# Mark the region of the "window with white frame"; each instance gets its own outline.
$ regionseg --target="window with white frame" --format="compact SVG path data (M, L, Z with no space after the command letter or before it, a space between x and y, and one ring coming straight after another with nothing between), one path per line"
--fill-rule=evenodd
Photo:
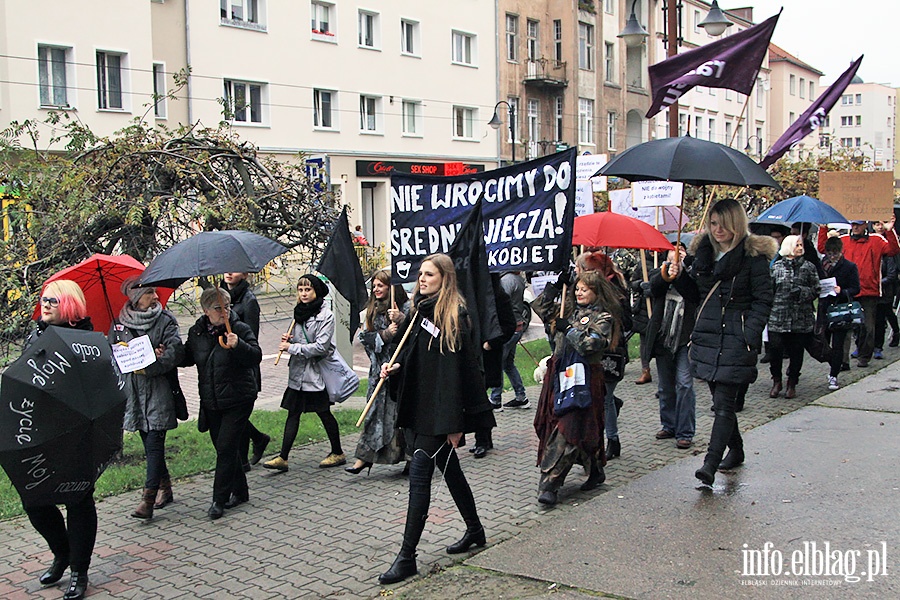
M359 98L360 130L363 133L376 133L381 131L381 97L365 95L360 94Z
M693 136L698 139L702 139L704 137L703 132L703 118L700 116L694 116L694 130L692 133Z
M337 92L332 90L318 89L313 89L313 107L314 127L321 129L329 129L338 130L337 115Z
M96 57L98 108L106 110L120 110L124 108L123 101L123 70L125 59L125 54L102 51L96 51Z
M557 63L561 63L563 60L563 48L562 44L563 34L562 21L558 19L553 21L554 58Z
M380 19L378 13L363 10L359 10L358 17L359 36L358 43L361 48L376 49L381 47L380 32Z
M844 94L841 98L841 102L842 106L852 105L853 101L853 98L851 94Z
M555 133L554 137L555 141L560 142L563 140L564 136L563 131L564 119L564 99L561 95L555 98Z
M423 135L423 118L422 105L421 101L411 100L403 100L402 105L402 134L408 136L415 136L419 137Z
M604 12L608 14L615 14L615 4L616 4L615 0L604 0Z
M332 41L335 33L333 21L334 5L316 0L312 0L310 5L311 13L311 31L314 39Z
M848 127L853 125L852 116L842 116L841 119L841 126L844 127Z
M40 105L46 107L70 107L68 94L69 66L71 62L71 47L39 45L38 50L39 83L40 89Z
M265 7L265 0L220 0L220 21L222 24L265 31L264 11Z
M743 124L737 126L737 135L736 142L737 140L736 148L745 148L746 143Z
M701 12L698 10L693 10L693 28L695 33L700 33L702 28L699 26L702 21Z
M407 55L418 56L420 52L419 23L415 21L405 19L401 19L401 53Z
M789 112L789 125L791 125L795 122L796 118L796 116L794 112Z
M475 37L474 35L458 31L452 31L452 63L470 66L474 66L475 62Z
M808 97L810 101L814 100L815 98L815 82L813 81L809 81L809 93Z
M734 93L732 90L726 88L725 91L725 100L728 101L733 101Z
M713 118L708 118L708 141L716 141L715 136L716 138L716 120Z
M594 26L590 24L579 22L578 26L579 30L579 69L590 70L594 69L593 63L594 51Z
M757 126L755 135L756 137L756 153L761 156L763 152L763 132L762 128L758 127Z
M453 138L470 140L474 139L474 125L476 116L476 112L474 108L458 106L453 106Z
M540 104L538 99L528 99L527 104L527 122L529 146L526 151L530 159L537 156L537 141L541 139L540 124L539 116L540 110Z
M857 105L861 105L862 103L862 94L855 94L855 104Z
M799 81L799 96L802 100L806 98L806 79L800 76Z
M764 96L765 90L761 87L757 87L755 92L756 98L756 104L757 108L763 108L764 104Z
M518 126L518 122L520 118L519 101L519 97L509 96L506 101L511 108L508 115L511 121L511 125L507 129L507 142L512 143L512 135L514 131L517 139L521 140L520 130Z
M506 13L506 32L507 54L507 60L511 62L518 62L518 31L519 19L517 15L510 14Z
M791 74L789 77L789 91L790 95L796 95L797 91L797 79L795 75Z
M154 116L163 120L167 115L166 76L164 63L152 63Z
M535 61L539 59L541 55L540 50L540 21L528 19L526 24L527 28L526 35L526 40L527 58L531 61Z
M860 147L861 145L861 139L860 137L856 137L855 140L855 145L856 147Z
M616 128L617 114L612 111L608 111L607 116L607 147L610 151L616 149Z
M579 116L578 139L578 144L589 145L594 145L594 100L586 98L579 98Z
M613 43L605 42L605 81L612 83L616 83L615 60L615 46Z
M725 144L730 145L732 144L733 125L730 121L726 121L725 126Z
M686 130L688 122L688 118L686 114L680 113L678 118L679 136L683 136L686 134Z
M847 148L852 147L853 143L853 139L848 137L846 138L841 138L840 141L841 146Z
M861 127L861 115L856 115L855 118L855 126L859 127L860 125Z
M225 79L224 84L224 102L226 119L235 123L252 124L263 124L263 91L266 84Z

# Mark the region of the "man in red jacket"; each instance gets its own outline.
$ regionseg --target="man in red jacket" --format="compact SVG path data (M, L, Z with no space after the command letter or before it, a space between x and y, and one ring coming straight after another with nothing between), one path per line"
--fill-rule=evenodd
M855 298L862 306L865 317L863 329L860 333L858 352L858 367L867 367L873 356L877 301L881 295L881 261L884 256L894 256L900 253L900 243L894 230L895 218L891 217L890 221L885 222L883 235L869 234L867 230L867 221L859 220L851 221L851 234L841 236L844 250L844 257L858 266L860 281L860 292ZM837 235L833 232L826 235L826 228L820 227L817 246L821 254L824 250L824 246L827 235Z

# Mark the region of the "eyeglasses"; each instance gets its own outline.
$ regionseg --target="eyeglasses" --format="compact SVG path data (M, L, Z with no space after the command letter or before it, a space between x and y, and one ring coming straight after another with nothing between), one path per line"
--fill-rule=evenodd
M214 306L207 309L222 313L227 312L230 310L230 306L223 306L225 307L217 306Z
M46 305L54 308L59 305L59 299L54 297L41 297L39 302L43 305Z

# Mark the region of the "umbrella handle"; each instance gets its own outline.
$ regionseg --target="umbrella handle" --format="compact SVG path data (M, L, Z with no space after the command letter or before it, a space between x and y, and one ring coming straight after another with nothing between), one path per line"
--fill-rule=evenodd
M218 340L221 347L227 350L231 350L227 345L225 340L226 340L225 336L220 336ZM228 334L231 334L232 332L230 325L230 321L226 316L225 324L226 330Z

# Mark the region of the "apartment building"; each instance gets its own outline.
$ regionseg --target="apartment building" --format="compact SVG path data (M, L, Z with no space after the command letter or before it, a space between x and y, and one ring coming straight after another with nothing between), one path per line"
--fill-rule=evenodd
M889 86L876 83L864 83L860 77L856 76L844 92L840 100L832 110L823 131L829 143L835 147L840 147L855 155L865 157L875 170L894 171L894 160L896 131L897 91Z
M771 89L769 113L769 123L775 138L763 140L751 144L752 154L762 156L771 144L807 110L821 92L820 79L823 73L774 44L769 44L770 85ZM791 159L796 160L819 147L819 140L812 134L798 143L788 155Z

